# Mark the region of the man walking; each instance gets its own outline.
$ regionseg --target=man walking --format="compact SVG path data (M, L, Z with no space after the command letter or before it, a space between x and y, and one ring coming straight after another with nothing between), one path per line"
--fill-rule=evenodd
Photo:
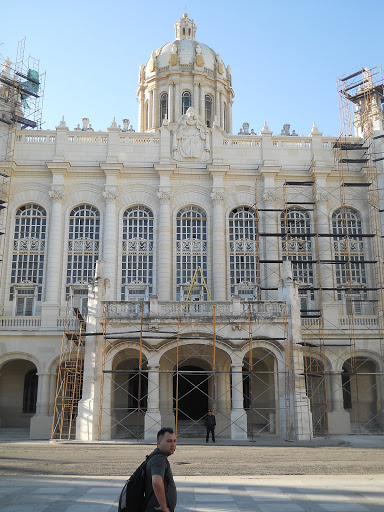
M208 443L210 432L212 438L212 442L215 443L215 429L216 423L215 416L213 415L211 410L209 410L207 415L205 419L206 433L206 442Z
M171 469L168 457L174 453L176 449L176 437L172 428L165 428L159 430L157 434L157 447L151 454L146 467L146 496L149 498L144 512L152 512L156 511L169 512L173 512L176 506L177 498L176 488Z

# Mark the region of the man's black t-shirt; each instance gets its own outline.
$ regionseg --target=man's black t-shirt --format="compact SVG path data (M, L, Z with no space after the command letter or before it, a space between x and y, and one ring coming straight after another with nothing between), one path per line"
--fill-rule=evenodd
M176 506L177 498L177 492L170 465L167 459L157 447L150 456L151 457L148 461L146 469L146 496L151 496L146 507L146 512L153 512L159 505L153 491L152 482L152 475L160 475L164 482L167 504L170 510L173 512Z

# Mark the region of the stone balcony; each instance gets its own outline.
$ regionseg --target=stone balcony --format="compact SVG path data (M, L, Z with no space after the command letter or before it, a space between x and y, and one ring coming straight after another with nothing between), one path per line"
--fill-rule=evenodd
M108 318L113 319L119 319L138 318L143 314L146 319L167 318L172 319L201 318L212 320L214 316L222 321L226 317L228 321L236 319L247 319L250 314L253 321L278 319L283 320L286 316L286 309L285 302L277 301L241 301L238 297L234 297L232 301L192 301L188 302L172 301L159 301L156 299L141 302L125 301L108 301L104 302Z

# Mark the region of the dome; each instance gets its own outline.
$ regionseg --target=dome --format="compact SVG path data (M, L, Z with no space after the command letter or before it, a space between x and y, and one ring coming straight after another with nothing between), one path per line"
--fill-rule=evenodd
M157 51L153 52L145 67L145 75L147 79L153 74L176 70L178 67L187 72L193 69L213 75L216 70L222 79L227 80L227 70L221 60L220 55L207 45L197 42L195 38L196 27L195 23L184 13L184 17L179 20L175 25L176 39L160 47Z
M231 133L232 125L232 106L234 94L232 87L230 67L224 65L219 54L205 44L196 41L196 24L185 15L175 23L175 39L163 45L157 50L153 51L146 64L141 63L137 93L139 108L139 130L143 132L156 130L162 127L165 120L165 126L176 124L187 112L191 106L208 129L216 127L227 133Z

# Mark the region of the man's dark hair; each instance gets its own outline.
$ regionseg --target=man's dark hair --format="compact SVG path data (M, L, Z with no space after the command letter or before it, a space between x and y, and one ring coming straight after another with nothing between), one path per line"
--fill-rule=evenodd
M164 427L160 429L157 434L157 441L159 441L164 435L166 433L174 434L174 430L172 428L168 427Z

